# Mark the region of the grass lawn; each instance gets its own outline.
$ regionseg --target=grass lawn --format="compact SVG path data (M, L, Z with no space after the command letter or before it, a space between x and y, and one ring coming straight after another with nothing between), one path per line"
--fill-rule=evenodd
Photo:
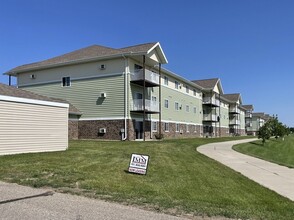
M288 135L290 136L286 136L284 141L280 140L282 139L277 139L277 140L273 138L267 141L266 141L265 145L263 145L261 140L260 140L253 142L237 145L232 148L236 150L236 151L252 156L256 157L272 162L292 168L294 168L294 135Z
M112 142L90 141L71 141L69 150L62 152L15 155L0 157L0 179L7 182L12 182L37 187L51 187L63 192L68 192L106 200L135 205L150 209L178 215L184 214L195 215L220 216L245 219L287 219L292 220L294 216L294 203L267 189L262 187L236 172L202 155L195 150L197 146L211 142L230 140L234 138L194 139L166 140L158 142ZM131 153L138 153L150 155L149 169L146 176L129 174L125 171L128 167Z

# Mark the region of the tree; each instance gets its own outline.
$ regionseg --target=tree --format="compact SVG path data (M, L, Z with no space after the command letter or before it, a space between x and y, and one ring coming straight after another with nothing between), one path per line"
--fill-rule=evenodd
M266 122L259 130L258 134L258 138L262 139L263 146L265 144L266 140L268 140L271 136L272 130L271 132L271 127L270 123L268 123Z
M277 116L272 115L274 116L268 120L259 130L258 138L261 138L262 140L263 145L267 139L268 140L271 136L273 136L277 139L280 137L283 141L285 135L289 135L290 130L278 120L278 116L276 115Z

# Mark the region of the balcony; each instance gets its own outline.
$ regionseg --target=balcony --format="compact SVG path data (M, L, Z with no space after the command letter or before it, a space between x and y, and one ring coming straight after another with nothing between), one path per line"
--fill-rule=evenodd
M143 113L144 111L149 114L155 114L159 113L159 103L157 101L153 101L146 99L145 100L145 110L143 104L143 99L134 99L132 104L131 107L130 111L139 113Z
M251 122L247 122L246 125L246 127L252 127L252 123Z
M159 74L153 72L149 70L145 69L145 86L148 87L154 87L159 86ZM133 73L130 74L130 80L131 82L139 85L142 86L144 85L144 78L143 69L139 70L138 70Z
M202 103L205 105L210 105L214 107L216 107L220 106L220 101L214 98L210 97L203 97Z
M234 119L230 119L229 121L229 125L240 125L240 123L241 125L240 120Z
M229 113L236 114L240 114L240 109L237 107L230 107L229 109Z
M218 120L218 116L214 114L203 114L203 121L217 122Z
M252 118L252 113L246 113L245 116L247 118Z

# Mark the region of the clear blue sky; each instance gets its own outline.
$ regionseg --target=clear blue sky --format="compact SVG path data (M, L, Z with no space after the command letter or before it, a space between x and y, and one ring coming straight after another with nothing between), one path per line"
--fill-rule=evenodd
M243 100L243 104L254 104L256 112L265 112L271 114L278 114L280 121L294 128L294 0L288 0L156 0L141 1L137 0L82 0L78 1L74 0L2 0L0 10L0 72L2 73L16 66L42 60L91 45L95 44L117 48L143 43L159 41L169 61L166 68L188 79L203 79L220 77L225 93L241 93ZM0 82L8 83L8 77L0 75Z

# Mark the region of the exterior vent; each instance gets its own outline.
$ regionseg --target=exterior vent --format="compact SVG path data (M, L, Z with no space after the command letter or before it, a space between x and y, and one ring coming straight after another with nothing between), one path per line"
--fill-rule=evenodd
M102 92L100 97L102 98L106 98L107 97L106 93Z
M106 69L106 68L105 64L101 64L100 66L100 70L102 70Z
M101 134L105 134L106 132L106 128L99 128L99 133Z
M35 74L31 74L30 77L31 79L35 79L36 77L36 75Z

